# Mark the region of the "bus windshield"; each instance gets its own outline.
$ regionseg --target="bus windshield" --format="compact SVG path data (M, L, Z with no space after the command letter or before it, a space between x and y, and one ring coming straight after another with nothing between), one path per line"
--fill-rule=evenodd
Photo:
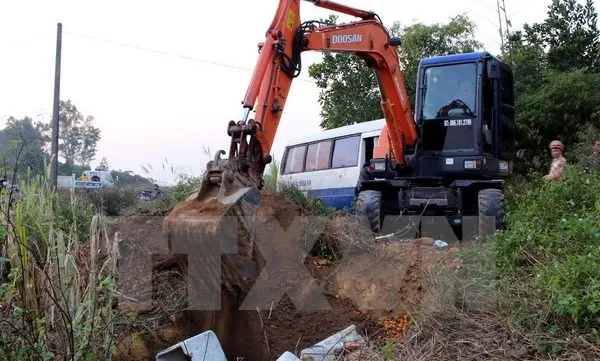
M460 64L429 67L424 71L423 88L423 99L421 107L421 115L423 120L426 120L447 117L474 116L476 109L476 97L477 63Z

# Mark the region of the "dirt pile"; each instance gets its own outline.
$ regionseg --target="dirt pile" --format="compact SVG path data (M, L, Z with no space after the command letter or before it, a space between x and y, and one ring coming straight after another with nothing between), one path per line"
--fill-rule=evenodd
M436 248L427 242L375 244L370 233L355 222L353 217L341 215L327 218L314 218L299 206L277 194L263 191L257 217L255 259L259 260L257 277L249 293L244 298L234 299L223 291L221 299L221 310L211 311L183 310L188 296L182 271L178 271L173 257L169 256L166 239L162 232L164 215L135 214L121 219L117 228L122 245L121 268L126 276L118 287L123 296L119 305L123 313L137 320L148 318L155 328L169 328L169 344L155 336L145 338L150 354L208 329L215 331L226 352L229 359L244 358L250 360L268 361L277 359L284 351L295 352L307 347L352 324L356 325L359 332L371 335L381 333L377 320L379 316L398 317L418 308L427 296L424 287L428 267L440 262L440 255L450 253ZM334 252L334 260L310 256L310 250L326 250ZM166 272L172 273L171 278L164 276Z

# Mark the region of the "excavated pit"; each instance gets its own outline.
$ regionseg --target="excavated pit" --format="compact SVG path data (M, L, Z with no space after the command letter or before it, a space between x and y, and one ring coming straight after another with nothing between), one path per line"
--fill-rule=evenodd
M424 287L425 269L440 262L441 251L420 240L410 243L394 243L374 246L366 233L356 228L351 217L334 217L326 220L318 219L296 222L298 217L309 216L306 211L280 195L263 191L256 218L260 225L255 249L261 250L253 256L259 262L259 270L265 268L265 258L278 266L269 270L269 263L261 275L267 275L270 287L291 290L290 285L295 279L301 290L284 294L275 302L250 309L240 309L249 295L233 296L225 288L221 288L221 311L180 310L165 314L164 322L175 328L168 343L147 339L148 348L151 355L170 345L210 329L216 333L229 359L268 361L275 360L286 350L295 353L353 324L357 325L358 331L376 338L380 335L377 319L382 316L396 318L417 309L428 297ZM161 230L165 214L134 214L119 220L118 229L123 249L130 250L122 253L121 268L127 275L127 282L120 283L120 292L125 296L120 300L121 310L141 319L146 313L155 317L156 309L170 309L160 297L147 289L156 286L156 274L179 267L167 253L167 241ZM309 246L293 244L304 241L301 232L294 233L289 226L298 225L323 231L321 238L331 243L340 242L353 243L353 252L346 252L342 258L332 261L308 255ZM329 309L315 310L298 310L293 301L316 300L326 301ZM220 204L188 204L185 212L193 212L197 215L218 211ZM154 255L151 267L138 260L148 254ZM186 257L178 254L179 265L185 269ZM233 261L226 267L243 267ZM184 286L180 291L183 298L188 297ZM291 251L291 247L302 248L302 252ZM286 238L287 232L293 235Z

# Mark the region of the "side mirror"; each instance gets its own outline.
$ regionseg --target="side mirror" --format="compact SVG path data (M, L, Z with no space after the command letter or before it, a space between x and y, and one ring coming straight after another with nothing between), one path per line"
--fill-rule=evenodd
M489 78L492 79L498 79L500 76L500 67L497 61L493 59L491 59L487 61L486 66L486 70Z
M399 37L391 37L390 40L390 45L393 46L401 46L402 44L401 38Z

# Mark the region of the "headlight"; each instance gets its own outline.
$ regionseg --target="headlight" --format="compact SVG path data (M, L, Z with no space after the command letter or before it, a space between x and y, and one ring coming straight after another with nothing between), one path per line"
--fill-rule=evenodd
M481 161L469 160L464 162L464 168L467 169L476 169L480 168L481 165Z
M385 163L381 162L382 163L374 163L374 170L379 171L385 171L386 167Z

